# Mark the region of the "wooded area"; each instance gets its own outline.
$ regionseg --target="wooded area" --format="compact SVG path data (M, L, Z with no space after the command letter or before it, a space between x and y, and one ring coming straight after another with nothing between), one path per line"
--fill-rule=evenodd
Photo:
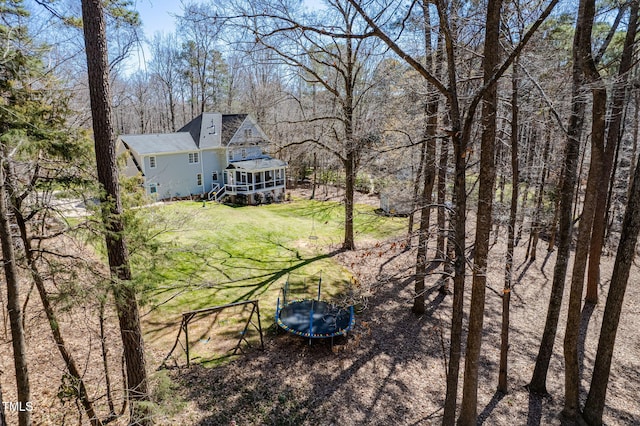
M530 359L532 374L526 388L533 395L548 395L547 382L553 353L562 353L564 384L561 420L569 424L603 425L618 324L625 314L626 285L638 268L634 261L640 224L640 176L639 163L640 92L637 44L639 0L513 1L406 0L325 0L321 2L252 0L186 1L174 28L145 39L134 1L0 0L0 93L0 231L4 276L0 279L4 332L0 341L14 365L0 365L0 426L17 420L21 426L60 421L39 416L33 398L32 366L46 362L31 355L34 334L54 341L63 365L58 384L49 383L66 413L63 421L94 424L162 424L156 412L158 386L148 378L158 355L146 349L144 319L151 301L149 271L159 260L160 235L178 225L146 222L139 207L148 203L135 180L119 176L118 134L173 133L204 111L251 114L270 138L273 155L288 162L287 188L309 190L311 200L329 199L329 192L340 193L343 218L341 241L313 255L330 257L390 243L412 257L410 316L395 319L414 325L432 316L432 291L451 300L450 321L440 334L445 368L441 412L427 423L474 425L480 421L478 388L483 378L481 357L487 349L487 293L497 281L501 302L500 343L491 341L499 355L495 388L500 396L513 391L510 313L514 289L531 265L543 271L550 258L555 259L544 326L535 334L540 346ZM359 236L356 225L358 196L411 200L405 232L372 242ZM97 350L85 354L68 315L81 301ZM584 361L585 333L597 308L604 305L595 358ZM93 214L82 218L69 218L59 199L76 199ZM491 251L505 252L498 272L491 264ZM377 287L371 281L359 297L369 298ZM603 263L613 262L612 276L601 273ZM132 59L143 46L147 54L139 64ZM41 312L47 330L32 325ZM640 383L640 371L630 370L631 382ZM30 300L35 287L40 301Z

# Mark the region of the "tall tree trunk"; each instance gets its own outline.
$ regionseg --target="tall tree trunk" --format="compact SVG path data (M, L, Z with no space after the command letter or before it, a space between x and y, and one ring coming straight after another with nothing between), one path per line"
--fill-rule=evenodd
M630 169L629 173L627 189L627 198L631 198L631 190L633 182L632 178L635 174L634 166L636 159L638 150L638 146L640 138L640 91L636 90L634 94L634 98L635 116L633 121L632 142L632 152L630 157L631 161Z
M345 212L344 235L344 239L342 247L345 250L355 250L354 225L354 198L355 190L356 168L356 154L353 150L349 150L346 157L343 162L345 169Z
M593 60L591 52L591 31L595 14L595 0L581 0L578 17L578 26L582 26L582 40L579 46L579 59L582 65L586 79L590 86L593 98L592 113L591 150L591 158L582 216L579 223L577 240L572 273L566 329L564 343L565 375L565 400L563 415L570 419L575 419L580 412L579 399L579 392L580 386L578 348L584 279L591 236L591 232L598 193L598 185L602 185L601 179L602 163L604 152L605 122L607 103L607 92Z
M559 216L560 201L560 197L556 197L554 204L554 215L551 224L551 229L547 251L548 253L552 252L555 248L555 243L556 239ZM556 188L562 187L562 184L558 185L556 183Z
M104 16L103 5L100 0L82 0L83 23L87 63L98 178L105 191L101 196L102 217L106 231L105 239L113 285L113 290L126 363L127 381L126 386L132 424L148 424L152 422L146 415L146 409L138 402L149 401L145 354L136 294L131 281L131 273L128 256L128 251L124 237L124 232L116 156L109 89L109 70L107 56L106 23Z
M462 402L460 416L458 421L459 425L475 425L477 421L477 403L478 369L482 339L489 244L492 227L492 211L495 192L495 151L497 96L497 84L493 83L484 93L482 107L482 125L479 187L473 273L471 304L470 308ZM500 23L502 0L489 0L487 8L486 29L483 66L485 84L489 84L499 64L500 56Z
M427 249L429 233L431 211L432 197L436 173L436 143L435 139L437 122L438 100L438 93L430 95L426 108L427 120L427 125L425 131L425 138L426 150L425 154L423 190L420 199L420 221L416 267L415 295L412 311L419 315L424 314L425 310L424 297L426 272L427 266Z
M562 181L559 193L559 216L558 247L549 304L543 333L531 381L527 386L530 391L535 393L546 394L546 379L555 340L565 285L566 275L569 260L572 232L572 202L577 179L577 170L581 144L580 142L584 117L586 95L583 88L584 77L579 57L579 44L581 40L582 27L578 25L574 37L572 81L572 105L567 132L567 142L564 161Z
M537 142L537 129L529 123L527 130L527 153L525 158L525 162L522 168L522 175L524 175L524 187L521 192L522 194L521 206L519 210L520 219L516 239L516 246L518 245L522 237L525 221L525 213L529 196L529 190L531 185L533 174L532 170L533 166L533 159Z
M508 393L508 358L509 338L510 316L510 300L512 283L513 257L515 242L515 231L517 216L517 210L519 193L518 137L519 116L518 97L518 91L519 79L518 74L519 58L516 58L513 65L512 77L511 116L511 153L512 187L508 227L507 246L507 250L505 260L505 265L504 284L502 298L502 314L500 360L499 367L498 390L503 393Z
M613 166L614 155L619 144L620 137L623 120L627 88L628 74L631 68L636 34L638 14L638 1L633 1L630 8L630 16L617 80L613 88L610 120L608 124L607 140L602 167L602 180L608 182ZM596 206L590 248L586 298L586 302L596 304L598 299L598 288L600 281L600 261L604 242L606 223L607 203L599 202ZM607 196L608 185L598 185L597 200L604 200Z
M5 145L0 143L0 244L2 248L3 266L7 289L7 308L10 323L18 402L21 408L18 414L19 426L27 426L31 425L31 411L26 409L27 403L31 403L30 388L25 340L19 296L19 280L14 247L14 239L11 232L10 213L8 202L9 189L5 177L6 167L9 160Z
M547 129L545 143L543 151L542 162L543 167L540 176L539 184L536 193L536 204L532 224L532 228L531 232L532 236L531 248L528 252L526 257L533 261L537 258L537 245L542 224L543 206L544 193L548 167L548 160L551 142L551 134L549 129Z
M414 224L415 222L415 217L418 210L418 206L422 203L420 201L421 193L420 188L421 186L427 148L426 139L422 141L420 148L420 155L418 165L418 169L416 172L413 184L412 207L408 220L407 235L407 240L406 242L407 248L411 248L412 244Z
M312 190L310 198L311 200L315 200L316 189L318 185L317 180L317 171L318 167L317 154L314 150L313 157L313 171Z
M583 417L589 425L601 425L615 341L623 302L629 276L629 272L635 255L637 241L640 230L640 165L636 165L630 197L628 202L623 222L621 235L604 312L598 345L589 392L584 407ZM638 2L634 1L631 6L635 8L637 14Z
M432 196L436 175L436 138L438 118L439 93L434 91L428 95L425 110L424 149L422 158L423 162L421 166L423 170L424 178L422 192L420 198L420 221L416 267L415 293L412 311L419 315L424 314L425 310L424 298L427 263L427 248L429 236ZM433 55L429 6L426 2L422 2L423 8L425 36L425 49L428 67L433 65ZM441 66L437 65L436 77Z
M108 348L105 330L105 297L100 297L100 304L98 316L99 321L100 337L102 361L104 373L105 385L105 391L109 409L109 417L115 417L116 415L112 392L111 380L108 359Z
M445 206L446 194L446 186L449 151L448 140L444 139L440 139L440 149L438 169L437 194L437 202L438 206L437 211L438 237L437 235L437 257L446 261L447 255L445 248L446 224L446 210Z
M466 207L467 203L466 184L467 146L468 138L464 132L457 90L457 79L455 63L455 45L444 2L436 2L440 22L444 37L444 42L447 66L447 79L450 86L447 96L449 118L451 125L451 141L453 146L454 164L454 174L453 195L454 211L450 220L452 232L448 232L450 244L454 249L454 268L452 313L448 369L446 379L446 388L445 403L442 424L446 426L455 424L457 396L462 345L462 328L464 315L463 306L466 268Z

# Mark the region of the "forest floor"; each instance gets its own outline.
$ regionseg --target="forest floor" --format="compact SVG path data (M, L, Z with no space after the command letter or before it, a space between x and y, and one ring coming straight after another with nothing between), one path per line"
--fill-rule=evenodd
M281 332L277 333L271 318L261 318L265 329L265 350L255 349L213 368L197 364L152 372L154 394L162 407L155 420L158 425L423 425L440 424L443 414L452 296L437 291L441 270L436 268L428 278L427 313L419 317L411 313L415 248L406 250L402 241L379 242L357 240L358 250L338 253L333 257L353 273L360 300L354 330L344 339L310 341ZM479 372L478 403L479 425L560 425L564 381L562 349L566 312L563 308L547 381L548 397L530 395L523 387L530 381L545 319L556 255L540 245L537 260L523 263L527 243L523 239L517 249L512 296L509 365L509 394L496 393L500 339L505 232L500 232L491 252L486 301L483 342ZM640 327L640 269L634 264L618 332L604 416L606 425L640 425L640 339L637 331ZM38 302L33 301L27 310L27 339L34 396L34 424L78 424L78 408L70 397L61 405L60 378L65 372ZM60 313L63 333L82 366L94 395L104 388L96 299L89 294L84 305L71 306ZM588 392L608 283L614 262L614 256L603 258L600 304L583 315L589 321L581 354L583 399ZM4 317L5 335L0 341L0 363L3 401L15 401L10 337ZM112 343L108 358L114 396L121 387L121 360L119 356L117 322L112 314L106 326L106 338ZM168 348L160 352L148 345L150 372L159 365ZM358 202L376 203L373 197L363 196ZM121 412L121 400L115 397L115 412ZM459 389L461 394L464 366L462 359ZM9 413L9 424L15 424L15 413ZM105 401L103 395L99 401L104 412ZM470 304L467 296L464 312ZM564 297L568 301L568 284Z
M337 256L352 271L367 292L366 307L357 316L356 326L348 338L340 341L312 341L281 333L268 335L265 350L253 352L221 368L210 369L198 366L171 371L171 376L179 383L180 395L190 406L183 413L183 424L216 425L290 424L297 425L425 425L442 423L452 296L442 294L436 285L427 291L427 313L419 318L411 313L415 250L404 251L400 245L376 244ZM546 257L546 247L535 261L517 265L512 295L509 364L509 394L496 393L500 344L502 275L504 254L499 240L491 253L491 274L488 280L483 346L479 371L478 403L479 425L562 425L558 415L562 408L564 382L562 348L566 310L562 314L547 383L548 397L529 394L524 387L530 380L544 324L555 260L555 252ZM640 342L637 332L640 322L640 288L634 284L640 275L634 266L619 329L604 416L606 425L640 425ZM588 391L605 300L607 279L610 275L613 261L611 256L602 262L603 287L601 301L593 311L584 315L589 320L582 356L583 399ZM524 259L522 243L515 259ZM462 386L464 365L461 365L460 390ZM431 280L434 284L439 275L436 271Z

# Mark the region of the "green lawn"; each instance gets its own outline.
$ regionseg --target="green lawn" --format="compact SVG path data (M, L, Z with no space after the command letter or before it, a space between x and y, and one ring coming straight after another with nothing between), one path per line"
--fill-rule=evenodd
M133 252L134 273L145 286L143 305L145 329L151 340L175 338L182 312L244 300L259 299L264 328L271 325L278 295L287 279L294 294L299 295L316 295L318 279L322 276L322 298L330 299L345 291L351 279L351 273L332 259L331 251L341 246L343 235L344 207L338 203L298 200L288 203L259 206L233 207L212 203L182 202L144 209L140 211L151 232L159 232L147 254ZM376 214L371 206L357 205L354 221L356 241L366 239L384 239L405 233L407 219L382 217Z

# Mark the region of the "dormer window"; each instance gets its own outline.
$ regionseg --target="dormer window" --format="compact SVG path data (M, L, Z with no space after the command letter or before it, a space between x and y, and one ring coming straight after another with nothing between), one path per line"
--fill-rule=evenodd
M188 153L188 160L189 164L194 164L199 163L199 154L198 152Z

